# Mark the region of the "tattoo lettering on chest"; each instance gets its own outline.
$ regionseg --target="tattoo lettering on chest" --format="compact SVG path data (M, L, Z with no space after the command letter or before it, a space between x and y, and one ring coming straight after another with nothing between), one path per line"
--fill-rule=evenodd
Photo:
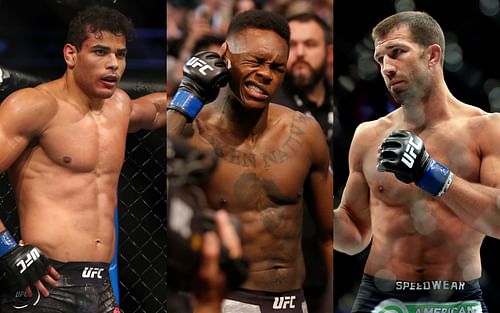
M264 162L264 166L266 169L273 165L280 164L291 158L297 154L299 150L304 144L301 137L305 134L301 126L305 121L305 117L302 115L294 115L288 136L282 144L278 148L274 150L270 153L262 153L261 155Z
M292 121L288 135L284 140L280 139L281 143L278 147L270 152L260 153L247 152L229 145L210 135L204 135L204 137L213 148L216 155L220 158L232 164L244 167L253 168L257 168L257 159L262 159L264 166L267 169L273 165L281 164L295 156L304 144L302 137L304 134L303 125L306 121L306 117L302 115L295 115Z

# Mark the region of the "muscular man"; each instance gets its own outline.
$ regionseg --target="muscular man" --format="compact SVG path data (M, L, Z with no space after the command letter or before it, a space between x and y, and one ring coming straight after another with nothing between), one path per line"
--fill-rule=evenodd
M167 111L167 130L169 135L180 134L187 128L192 128L191 144L202 149L212 149L219 159L218 166L207 182L203 185L209 204L215 209L225 209L238 216L241 222L243 255L249 262L249 277L240 290L231 293L223 303L223 312L268 312L278 308L282 312L307 312L302 290L305 274L301 244L303 204L306 198L313 204L310 208L320 231L321 244L330 273L332 265L333 208L332 183L328 151L321 128L315 120L301 113L269 102L283 79L289 51L289 28L285 19L279 15L265 11L253 10L239 14L231 22L226 39L218 54L211 52L198 53L186 63L183 80ZM220 87L229 81L228 86L221 89L217 98Z
M62 77L36 87L22 89L13 93L4 100L0 107L0 170L7 170L15 192L19 215L21 235L24 245L17 245L4 225L0 222L0 260L10 278L11 293L3 297L0 312L112 312L116 306L107 271L113 257L115 244L114 211L117 202L116 189L124 157L127 132L165 126L166 97L165 93L154 93L132 101L126 93L117 86L125 70L127 49L126 42L133 34L133 25L129 19L116 10L98 6L92 6L81 12L71 21L63 54L67 69Z
M333 112L334 108L333 93L333 87L326 78L328 63L328 55L333 54L332 34L329 26L324 20L314 13L302 13L288 18L290 30L290 51L283 83L272 101L304 113L309 116L313 116L317 120L324 132L331 156L333 156L334 145L337 152L341 146L337 143L342 142L342 138L336 138L341 133L336 131L340 124L336 123L335 142L333 138ZM309 310L314 312L320 310L323 301L321 296L327 288L327 277L323 260L316 258L320 253L316 231L308 210L305 210L303 244L304 254L312 257L306 258L306 269L308 274L304 286L304 290ZM336 157L334 167L335 172L344 172L347 166L339 167L342 163Z
M443 71L445 41L442 29L432 17L422 12L402 12L384 19L373 30L372 35L375 45L374 56L389 91L401 107L381 119L361 124L356 130L349 155L350 173L339 208L335 210L335 249L352 255L362 251L372 239L371 249L365 266L365 272L352 312L385 312L389 310L405 312L487 312L478 281L481 274L480 246L485 236L500 237L500 212L498 205L500 174L500 144L499 115L488 113L459 101L451 94L444 80Z

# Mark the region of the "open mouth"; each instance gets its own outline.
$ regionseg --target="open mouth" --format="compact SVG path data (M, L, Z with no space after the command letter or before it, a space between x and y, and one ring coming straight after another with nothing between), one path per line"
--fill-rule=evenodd
M117 76L113 75L109 75L102 77L101 80L106 87L110 87L110 88L115 86L118 80Z
M269 97L269 93L265 90L254 83L250 82L246 82L248 83L245 83L245 88L246 92L249 96L258 100L265 100Z

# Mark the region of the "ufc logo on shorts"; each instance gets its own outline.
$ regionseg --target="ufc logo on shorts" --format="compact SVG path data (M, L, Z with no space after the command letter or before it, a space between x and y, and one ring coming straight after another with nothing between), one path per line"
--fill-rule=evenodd
M420 150L422 146L422 143L418 144L414 142L412 137L409 138L409 143L406 147L404 154L403 153L402 161L408 168L412 168L414 164L414 162L417 156L415 153L415 149L419 149Z
M20 259L16 264L16 265L19 269L19 273L21 274L36 260L40 257L40 254L37 249L33 249L26 255L25 259Z
M213 67L209 65L204 61L196 57L192 57L186 64L187 65L193 67L191 68L195 68L199 67L199 69L197 69L201 74L205 76L207 75L206 70L214 71L213 70L215 69Z
M102 273L104 269L103 268L85 267L82 273L82 278L103 278L101 273Z
M278 297L275 297L273 305L273 309L280 309L295 308L295 306L294 302L296 298L296 296L282 296Z

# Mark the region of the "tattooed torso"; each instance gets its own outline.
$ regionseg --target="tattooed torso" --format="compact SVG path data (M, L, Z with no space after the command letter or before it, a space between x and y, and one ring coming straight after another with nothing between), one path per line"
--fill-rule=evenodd
M269 128L257 139L236 139L210 120L198 119L194 126L194 133L191 143L200 148L213 150L219 161L216 170L204 187L208 202L213 208L224 209L238 216L241 222L244 255L250 263L250 277L242 287L255 290L280 291L301 288L305 274L301 244L304 191L303 187L311 167L310 154L307 133L311 123L310 118L300 113L278 107L270 107L269 120Z

